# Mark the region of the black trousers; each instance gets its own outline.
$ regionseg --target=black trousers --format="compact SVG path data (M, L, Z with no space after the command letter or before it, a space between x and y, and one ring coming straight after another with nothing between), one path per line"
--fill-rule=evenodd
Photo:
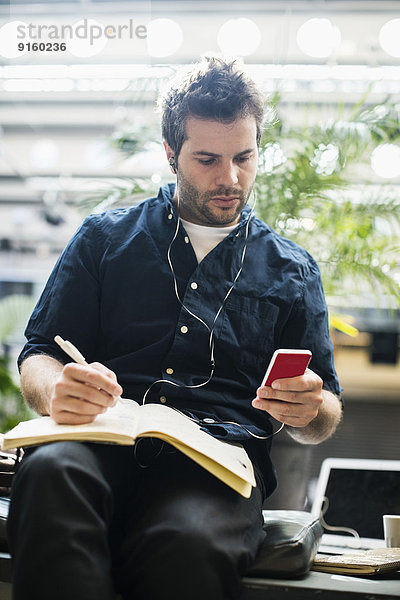
M174 452L166 443L151 465L145 446L152 440L145 440L138 448L75 442L60 442L42 446L27 452L14 479L8 526L8 533L13 562L13 599L19 600L113 600L117 592L126 600L218 600L240 598L241 580L264 538L261 513L263 496L259 486L254 489L250 499L245 499L179 452Z

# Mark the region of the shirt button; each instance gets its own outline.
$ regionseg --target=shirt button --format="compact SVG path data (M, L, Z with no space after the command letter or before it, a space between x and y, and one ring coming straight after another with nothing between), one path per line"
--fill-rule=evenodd
M170 213L168 216L168 218L170 221L173 217L174 216Z
M173 368L167 368L166 371L166 373L170 375L173 374L174 371Z
M165 396L160 396L159 400L160 400L161 403L165 404L167 400Z
M198 288L198 284L196 282L192 282L190 285L193 290L196 290Z
M189 244L190 241L188 236L185 236L184 239L185 243L188 244Z
M188 331L188 327L186 326L182 326L180 329L181 333L186 334Z

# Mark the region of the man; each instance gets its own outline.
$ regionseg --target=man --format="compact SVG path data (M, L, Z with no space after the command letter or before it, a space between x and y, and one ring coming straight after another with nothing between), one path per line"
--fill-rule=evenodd
M139 443L133 448L59 441L27 452L15 479L9 522L9 534L14 563L14 599L111 600L117 591L126 599L232 599L240 596L240 582L263 540L261 510L264 499L271 494L276 484L269 453L273 429L270 416L285 424L291 435L302 443L317 443L333 433L341 415L339 388L333 364L325 305L318 267L304 250L278 236L254 216L247 203L255 181L263 116L263 98L252 83L233 64L214 58L197 65L177 84L172 86L162 102L164 149L178 183L161 188L159 196L132 207L89 217L62 254L34 311L26 332L28 341L20 356L22 389L28 403L40 414L49 414L59 423L87 423L114 404L119 394L143 402L166 403L201 421L211 434L242 443L253 461L258 485L247 500L170 447ZM277 347L310 349L314 354L310 367L303 376L274 382L273 387L258 388L271 355ZM57 333L75 343L91 366L72 364L52 340Z

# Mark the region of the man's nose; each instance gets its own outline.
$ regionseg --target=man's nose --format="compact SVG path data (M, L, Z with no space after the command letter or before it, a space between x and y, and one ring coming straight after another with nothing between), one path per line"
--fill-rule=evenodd
M219 167L215 182L217 186L230 187L238 183L238 167L232 162L227 162L220 164Z

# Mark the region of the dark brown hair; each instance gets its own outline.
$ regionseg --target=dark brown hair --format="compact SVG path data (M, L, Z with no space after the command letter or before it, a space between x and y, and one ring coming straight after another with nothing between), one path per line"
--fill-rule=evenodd
M188 117L214 120L225 123L230 123L239 118L254 116L257 129L257 145L261 138L264 114L264 98L256 85L243 71L239 69L235 60L227 61L219 57L205 57L202 61L196 64L182 77L172 84L167 92L160 99L159 103L162 113L162 135L177 157L186 138L185 124Z

